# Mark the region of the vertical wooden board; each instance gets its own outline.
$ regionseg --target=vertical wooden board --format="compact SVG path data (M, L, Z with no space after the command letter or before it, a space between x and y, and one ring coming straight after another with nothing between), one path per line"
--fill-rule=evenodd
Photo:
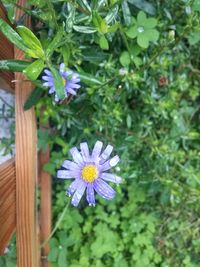
M12 44L8 41L4 35L0 32L0 60L7 59L13 59L14 57L14 48ZM14 74L10 72L1 71L0 74L1 78L5 81L8 86L9 87L5 87L6 90L9 89L9 91L13 92L14 90L14 85L12 82L13 79L14 81ZM0 4L0 18L4 19L5 21L9 23L9 19L8 21L6 14L6 11L1 3Z
M36 125L34 108L27 111L23 111L23 106L28 96L32 90L32 86L30 82L22 82L26 78L20 73L16 73L14 78L18 81L15 86L16 104L16 213L17 249L17 267L39 267L39 249L37 229L36 191L37 169L37 156L36 129ZM24 57L23 53L17 49L15 49L15 59L23 59ZM16 9L16 17L19 19L22 14L20 10ZM17 2L20 6L25 6L25 0L21 0ZM30 27L30 20L26 18L26 26Z
M0 165L0 227L0 255L3 255L5 249L15 229L16 221L15 222L16 216L16 191L15 166L14 159L12 159Z
M43 169L44 164L48 162L49 158L49 147L48 147L46 152L42 152L42 150L39 154L39 164L40 168L39 172L40 186L40 240L41 244L47 239L51 232L51 176L46 172ZM47 244L42 248L41 253L41 267L49 267L51 266L49 262L48 263L47 258L49 251L49 245Z

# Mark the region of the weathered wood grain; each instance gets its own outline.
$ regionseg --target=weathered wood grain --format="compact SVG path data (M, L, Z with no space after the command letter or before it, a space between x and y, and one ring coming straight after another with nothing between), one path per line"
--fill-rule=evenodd
M7 59L13 59L14 57L14 48L12 44L8 41L4 35L0 32L0 60ZM9 91L13 93L14 93L14 84L10 81L14 80L14 73L10 72L0 71L0 75L1 77L5 82L8 86L4 88ZM4 19L5 21L9 23L9 21L6 15L6 12L2 4L0 2L0 18Z
M39 172L40 192L40 240L41 244L47 239L51 232L51 176L46 172L43 169L44 164L48 162L49 160L49 148L48 146L47 151L43 152L41 151L39 154L39 165L40 167ZM49 245L47 244L42 248L41 253L41 267L49 267L51 266L49 262L48 263L47 258L49 251Z
M32 86L31 82L23 82L25 78L21 73L15 73L15 79L21 81L20 83L16 83L15 87L16 103L15 101L16 113L16 141L15 139L16 147L16 214L17 250L17 266L22 267L39 267L39 249L37 227L36 189L37 173L37 156L36 129L36 125L34 108L27 111L22 110L24 103L32 90ZM15 59L24 59L23 53L17 49L15 49ZM19 19L22 14L21 10L16 9L16 18ZM25 0L20 0L16 2L21 6L25 6ZM30 18L26 18L26 26L30 27Z
M0 255L3 255L5 249L15 229L16 221L15 222L16 216L16 202L15 185L16 187L15 178L15 166L14 159L12 159L0 165Z

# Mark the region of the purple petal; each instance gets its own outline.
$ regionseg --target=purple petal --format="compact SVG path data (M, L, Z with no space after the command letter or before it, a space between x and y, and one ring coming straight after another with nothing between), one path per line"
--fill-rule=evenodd
M109 200L110 199L114 198L115 194L115 190L105 182L103 180L99 179L95 180L93 184L94 186L95 191L102 197Z
M49 82L45 82L44 81L43 86L45 86L49 87L54 85L55 84L51 81L47 81Z
M56 93L54 98L56 103L57 102L59 101L59 98Z
M89 204L89 206L95 206L95 199L93 185L92 183L88 183L87 186L86 198Z
M63 74L65 70L65 64L63 63L60 64L60 69L59 69L61 74Z
M55 87L51 87L48 92L50 93L48 94L51 94L55 92Z
M100 175L100 179L101 178L104 180L112 182L118 184L122 182L122 178L116 175L109 173L103 173Z
M74 95L76 95L76 93L73 89L69 88L68 89L66 85L66 90L69 94Z
M76 190L80 181L80 179L77 179L73 181L70 185L66 191L66 195L67 194L71 195L69 196L73 195L73 194Z
M88 145L86 142L84 142L80 144L81 154L83 158L84 161L87 162L90 160L90 157Z
M51 77L47 76L42 76L42 79L45 81L50 81L51 79Z
M77 207L85 191L86 187L87 184L83 181L81 180L80 179L76 190L72 198L71 203L73 206Z
M69 160L65 160L62 165L62 167L63 167L70 170L75 170L79 171L80 170L78 165L75 163Z
M47 75L52 77L52 75L51 71L50 71L46 69L44 71L46 75L47 73Z
M80 153L76 147L74 147L70 149L70 152L74 160L78 165L82 167L84 164L83 159Z
M115 156L109 160L107 161L102 165L100 165L100 170L103 172L107 170L112 168L112 167L116 166L119 161L120 160L118 155Z
M69 70L65 72L66 77L70 76L74 73L70 70Z
M68 83L70 82L67 83L68 87L69 87L73 89L79 89L81 86L78 84L72 82Z
M109 145L105 148L105 149L100 156L100 160L101 158L100 163L101 164L102 164L108 159L112 152L113 148L113 146Z
M95 144L95 145L92 152L92 158L95 162L98 158L99 160L99 156L101 152L103 145L104 144L100 141L97 141Z
M64 170L58 170L57 173L57 178L66 179L75 178L72 171Z

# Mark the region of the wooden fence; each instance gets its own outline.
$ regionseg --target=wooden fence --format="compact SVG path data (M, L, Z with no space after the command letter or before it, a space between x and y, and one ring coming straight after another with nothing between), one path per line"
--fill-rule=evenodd
M16 128L15 135L16 154L14 158L0 165L0 255L3 255L5 249L14 231L16 231L17 259L17 267L51 267L47 260L47 256L49 248L47 244L41 251L40 244L49 236L51 229L51 179L49 175L43 171L42 166L49 160L49 149L45 153L37 152L37 133L36 120L34 108L27 111L23 111L23 105L33 88L31 82L24 81L25 78L22 73L0 72L0 83L7 90L15 94L15 116ZM24 54L16 48L0 33L0 59L24 59ZM40 205L39 212L36 206L36 188L40 188ZM5 10L0 3L0 17L9 22ZM16 19L19 19L23 14L20 9L16 9ZM31 27L30 17L25 16L26 27ZM19 6L26 6L26 0L17 0ZM12 84L12 80L18 81Z

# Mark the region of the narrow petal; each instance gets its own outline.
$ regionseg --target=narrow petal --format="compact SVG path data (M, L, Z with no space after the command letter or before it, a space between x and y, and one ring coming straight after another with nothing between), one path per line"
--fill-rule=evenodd
M70 185L66 191L66 196L67 194L71 196L72 195L73 195L77 188L79 183L80 179L77 179L73 181Z
M109 173L103 173L100 175L100 179L101 178L104 180L112 182L118 184L122 182L122 178L116 175Z
M66 170L58 170L57 173L57 178L66 179L74 178L73 175L74 174L70 171Z
M76 147L74 147L70 149L70 152L74 160L78 165L82 167L84 163L83 159L80 153Z
M116 166L120 159L118 155L115 156L109 160L107 161L102 165L100 165L100 170L103 172L107 170L112 168L112 167Z
M88 183L87 186L86 198L89 204L89 206L95 206L95 199L93 185L92 183Z
M77 207L85 191L86 187L87 184L83 181L81 180L80 179L76 190L72 198L71 202L73 206Z
M51 77L47 76L42 76L42 78L44 81L48 81L51 80Z
M68 89L66 85L66 90L69 94L74 95L76 95L76 93L73 89L69 88Z
M109 200L110 199L114 198L115 194L115 190L105 182L103 180L99 179L98 179L93 183L95 191L102 197Z
M95 145L92 152L92 158L95 162L98 158L99 160L99 156L101 152L103 145L104 144L100 141L97 141L95 144Z
M44 81L43 86L49 87L54 85L52 81L47 81L49 82L45 82Z
M55 92L55 87L51 87L48 92L50 93L48 94L51 94Z
M84 161L87 162L90 160L90 157L88 145L86 142L84 142L80 144L81 154L83 158Z
M69 160L65 160L62 165L62 167L66 168L66 169L79 171L80 170L78 165L75 163Z
M50 71L46 69L44 70L45 74L49 75L47 76L52 76L53 78L51 71Z
M100 160L101 158L100 163L101 164L102 164L108 159L112 152L113 148L113 146L109 145L105 148L105 149L100 156Z
M63 74L65 70L65 64L63 63L60 64L60 69L59 69L61 74Z
M69 87L73 89L79 89L81 86L78 84L71 82L72 83L68 84Z

